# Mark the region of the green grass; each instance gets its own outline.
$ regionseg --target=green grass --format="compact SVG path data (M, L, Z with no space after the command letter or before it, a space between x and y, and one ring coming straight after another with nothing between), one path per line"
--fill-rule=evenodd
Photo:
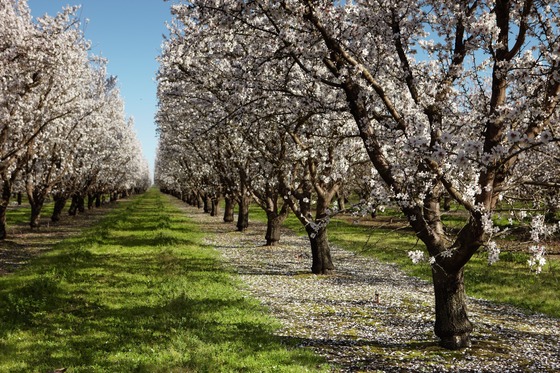
M30 221L30 216L31 216L29 204L27 203L27 199L25 199L21 206L15 206L13 205L9 206L6 216L6 222L9 229L12 226L21 224L28 225ZM41 211L41 218L50 218L53 212L54 207L54 203L51 201L45 203ZM69 206L69 203L66 205Z
M537 275L529 270L527 263L528 255L521 253L502 252L500 261L489 267L486 252L481 251L474 256L466 266L465 275L465 283L467 294L473 297L492 300L498 302L511 304L522 308L530 312L539 312L556 317L560 317L560 263L556 260L549 260L542 273ZM417 241L413 233L407 230L396 231L365 228L350 224L336 219L330 227L329 236L331 242L350 250L364 253L385 262L397 263L406 273L415 276L431 281L431 271L428 264L413 264L406 254L410 250L423 249L423 244Z
M560 317L560 260L549 258L541 274L532 273L527 265L528 255L523 253L503 252L499 261L491 266L487 265L487 253L481 250L468 262L465 273L465 283L467 294L474 297L515 305L530 313L535 312L543 313L555 317ZM395 263L408 274L431 281L431 271L428 263L415 265L407 256L409 250L423 250L423 242L417 240L413 232L403 223L404 229L365 227L359 224L353 224L341 219L333 219L329 225L329 241L345 249L375 258L385 263ZM292 213L284 224L302 236L306 233ZM266 221L266 217L258 207L252 207L250 217L256 220ZM451 216L446 219L457 226L459 217Z
M240 282L230 270L222 265L215 250L203 244L203 234L200 227L185 218L182 212L170 204L167 197L152 189L145 195L125 201L93 228L81 235L59 243L54 250L36 259L24 269L12 275L0 277L0 372L43 372L66 366L69 372L277 372L325 371L322 360L308 351L294 348L296 341L282 340L272 334L279 325L258 302L244 293Z

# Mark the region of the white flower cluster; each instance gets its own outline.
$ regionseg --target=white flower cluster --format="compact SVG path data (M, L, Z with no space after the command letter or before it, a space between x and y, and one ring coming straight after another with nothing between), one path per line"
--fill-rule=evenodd
M500 228L499 227L495 227L492 219L492 215L489 213L484 213L481 218L482 226L484 233L490 236L491 236L499 232Z
M542 239L551 235L557 230L558 226L556 225L550 225L546 224L544 215L537 215L532 218L531 225L531 240L535 242L540 242Z
M409 257L415 265L422 262L425 261L425 255L423 251L419 250L415 250L413 251L408 251L408 253L407 253Z
M546 262L545 254L546 252L546 245L539 243L545 238L551 235L560 228L560 224L552 225L546 224L545 217L542 215L535 215L531 221L531 230L530 232L531 238L536 244L529 247L529 251L532 257L528 259L528 266L537 273L540 273Z
M541 245L532 245L529 249L532 254L532 258L528 259L528 263L529 267L537 273L537 274L541 272L543 267L546 263L545 254L545 246Z
M500 249L497 245L495 241L491 241L487 244L488 258L488 264L491 265L495 264L499 259L500 253Z

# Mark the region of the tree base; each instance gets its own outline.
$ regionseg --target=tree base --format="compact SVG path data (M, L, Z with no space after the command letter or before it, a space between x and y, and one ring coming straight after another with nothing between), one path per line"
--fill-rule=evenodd
M330 268L313 268L312 266L311 271L312 273L316 275L334 275L335 273L335 269L334 267Z
M466 333L467 334L456 335L442 339L441 339L439 344L443 347L450 350L458 350L464 348L471 347L472 345L470 337L470 334Z

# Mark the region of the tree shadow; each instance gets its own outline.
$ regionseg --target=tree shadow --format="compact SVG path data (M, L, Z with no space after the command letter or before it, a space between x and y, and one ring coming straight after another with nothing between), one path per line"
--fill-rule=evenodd
M133 235L105 238L100 246L124 248L118 255L91 247L91 237L37 258L27 277L22 271L19 277L1 278L0 292L0 358L20 355L27 366L40 371L47 371L61 366L82 370L105 371L164 371L179 366L188 370L206 366L219 366L215 354L216 350L231 349L235 360L250 358L257 354L283 354L279 351L280 339L274 336L269 320L259 317L243 316L245 312L255 314L256 303L242 296L225 293L213 293L215 284L231 289L234 285L231 278L215 258L195 255L181 255L184 251L205 249L191 240L173 240L173 247L164 246L160 237L138 237ZM10 337L14 333L37 336L35 343ZM174 362L166 361L166 351L184 356ZM209 289L191 294L191 289ZM162 354L157 358L151 358L155 351Z

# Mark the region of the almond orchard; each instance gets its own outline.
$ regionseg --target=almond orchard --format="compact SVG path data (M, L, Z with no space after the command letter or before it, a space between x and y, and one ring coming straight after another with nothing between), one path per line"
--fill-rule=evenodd
M537 273L545 263L546 240L559 228L555 214L558 204L558 101L560 89L559 3L552 1L359 1L350 3L326 1L192 1L174 5L169 39L165 43L158 76L160 108L157 119L160 136L156 181L162 188L182 198L234 199L239 205L238 230L246 227L246 205L253 194L267 212L269 230L289 207L305 227L311 246L313 273L326 274L334 269L326 232L332 216L351 207L344 206L345 196L359 196L352 208L370 212L390 205L400 210L425 248L408 253L414 262L428 261L431 266L435 296L435 332L444 347L458 349L470 346L471 323L466 308L464 269L475 253L486 249L490 265L499 259L500 248L495 240L516 225L530 225L529 264ZM447 199L458 206L466 216L461 226L451 230L443 222L441 204ZM507 215L509 225L495 225L497 216ZM266 242L275 242L270 229Z
M31 206L30 227L39 227L42 207L47 199L56 200L56 207L51 220L57 221L67 200L72 201L71 211L82 210L85 197L98 198L103 194L118 195L144 190L150 185L147 162L143 158L140 145L134 132L132 119L126 118L116 79L106 73L107 60L89 53L90 43L84 37L76 8L69 7L52 17L47 15L37 19L32 18L26 1L1 1L0 6L0 135L0 172L2 179L2 198L0 204L0 238L6 239L6 210L14 193L26 194Z

